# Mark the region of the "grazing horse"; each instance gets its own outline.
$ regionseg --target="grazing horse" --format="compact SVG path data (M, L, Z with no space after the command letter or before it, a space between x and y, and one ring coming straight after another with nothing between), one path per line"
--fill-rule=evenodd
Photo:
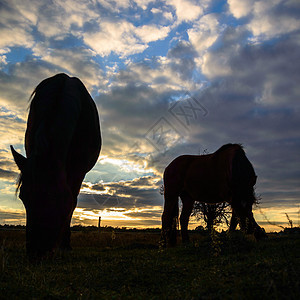
M253 216L252 207L256 200L254 193L254 187L257 177L251 164L247 158L241 145L235 144L228 144L223 146L214 153L206 155L182 155L173 160L166 168L164 172L164 196L165 200L162 218L162 236L163 242L167 245L172 246L176 244L176 223L178 216L178 196L182 201L182 211L180 217L181 233L183 243L189 240L187 227L193 207L195 201L213 204L214 203L227 202L231 204L232 210L232 216L230 226L230 231L236 230L238 222L242 230L248 233L254 233L255 237L259 238L264 235L264 231L256 222Z
M64 74L58 74L42 81L36 88L32 94L25 138L25 148L27 158L16 152L11 145L11 150L15 161L21 173L18 186L20 198L26 208L26 244L27 254L32 258L40 258L47 254L53 253L56 248L70 249L70 224L73 212L77 204L77 198L81 185L86 173L96 164L101 148L101 137L99 119L96 105L82 82L77 78L72 78Z

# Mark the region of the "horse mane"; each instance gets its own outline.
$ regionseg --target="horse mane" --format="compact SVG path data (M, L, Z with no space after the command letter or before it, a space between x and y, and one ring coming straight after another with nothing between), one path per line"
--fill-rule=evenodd
M47 132L51 126L52 122L55 117L57 109L61 101L64 96L64 89L66 82L70 77L64 73L60 73L52 77L45 79L36 87L31 95L30 100L30 110L28 118L27 127L27 132L29 131L35 134L34 143L32 139L32 134L30 134L32 140L27 140L25 136L26 144L26 152L33 153L32 149L28 149L29 145L34 148L35 153L39 149L43 149L47 148L48 143L47 136Z
M36 86L29 99L29 115L33 114L35 118L31 118L30 122L31 122L30 126L36 126L36 124L31 124L34 123L44 122L45 125L48 121L53 116L54 112L57 107L62 96L62 91L66 81L70 77L64 73L60 73L45 79ZM24 175L21 171L16 183L17 187L16 190L16 194L18 193L22 184ZM36 105L41 101L45 102L43 111L37 111ZM35 164L31 165L34 169ZM38 115L38 122L36 120ZM28 116L28 123L30 118ZM40 141L37 138L36 141ZM32 169L31 172L35 172Z
M44 79L43 81L38 84L32 93L29 100L30 102L30 107L31 109L33 104L41 98L41 96L43 97L50 94L52 96L54 94L57 96L63 87L65 83L66 79L70 78L69 76L63 73L59 73L49 78ZM54 104L58 103L55 99L56 97L46 97L50 100L52 100L52 104Z
M243 189L244 189L243 184L243 182L248 182L252 179L257 177L253 167L251 163L248 159L242 145L238 144L232 145L233 146L238 146L235 153L234 157L232 161L232 183L237 186L238 186ZM251 190L251 195L249 195L249 200L251 204L258 203L258 199L256 196L254 186L253 186ZM245 191L249 190L247 189L249 188L245 187Z
M244 153L244 150L242 144L235 144L230 143L226 144L220 147L215 153L216 154L217 154L224 151L228 150L229 148L236 147L240 150L242 150Z
M235 144L229 143L220 147L214 154L217 155L223 152L234 148L235 150L232 162L232 183L236 186L242 186L242 183L248 180L249 180L249 176L256 176L254 169L251 163L246 156L246 154L242 145L243 144ZM253 187L253 192L250 198L252 203L258 203L258 200L255 194L254 188Z

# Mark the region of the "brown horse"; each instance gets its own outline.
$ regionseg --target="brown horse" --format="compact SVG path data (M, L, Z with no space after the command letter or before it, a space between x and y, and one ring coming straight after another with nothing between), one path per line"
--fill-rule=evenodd
M165 196L164 211L162 217L162 236L163 240L166 244L171 246L176 244L176 221L178 217L178 197L180 197L183 205L180 217L181 233L183 243L189 240L187 227L193 207L195 201L210 203L214 203L227 202L231 204L232 210L232 216L230 226L230 231L235 230L239 222L241 229L249 233L254 233L255 237L259 238L264 235L264 231L256 222L253 216L252 207L256 200L254 193L254 187L257 177L251 164L247 158L243 149L239 144L228 144L223 146L213 154L203 155L187 155L179 156L170 163L165 170L164 175L164 198Z
M26 209L26 242L27 254L31 257L35 258L43 256L47 253L52 253L57 247L65 249L70 248L70 224L73 212L77 204L77 198L81 185L86 173L93 167L97 160L101 149L101 138L99 120L97 109L93 100L83 84L78 78L71 78L65 74L59 74L44 80L37 86L32 95L25 137L25 147L27 158L16 152L11 145L12 154L21 174L18 187L20 191L19 195Z

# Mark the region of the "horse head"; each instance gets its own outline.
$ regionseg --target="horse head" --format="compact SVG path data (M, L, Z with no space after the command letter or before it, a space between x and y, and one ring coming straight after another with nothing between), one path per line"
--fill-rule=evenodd
M27 254L32 258L40 258L48 254L53 253L56 248L62 246L61 242L66 230L74 209L74 197L67 183L66 175L61 166L51 164L45 159L37 157L27 158L15 151L11 145L11 150L15 161L21 173L19 185L19 196L25 206L26 212L26 246Z

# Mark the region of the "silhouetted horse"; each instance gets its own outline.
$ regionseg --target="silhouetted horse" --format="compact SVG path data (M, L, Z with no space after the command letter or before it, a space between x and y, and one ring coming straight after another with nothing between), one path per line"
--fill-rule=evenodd
M195 201L210 203L214 203L227 202L231 204L232 210L232 216L230 226L230 231L235 230L239 222L241 229L249 233L254 233L255 237L258 238L264 235L264 230L258 225L254 219L252 211L252 206L256 200L253 188L256 182L257 177L251 164L247 158L243 149L239 144L228 144L223 146L213 154L203 155L187 155L179 156L170 163L165 170L164 175L164 198L165 196L164 211L162 217L162 238L167 245L176 245L176 221L178 217L178 197L180 197L183 205L180 220L182 240L185 242L189 240L187 228L189 219Z
M32 95L25 137L25 147L27 158L18 153L11 147L14 159L21 172L19 183L20 191L19 195L26 209L26 243L28 255L32 257L40 257L48 252L52 253L58 247L66 249L70 248L70 224L73 212L77 204L77 198L81 185L86 173L93 167L97 160L101 149L101 138L99 120L97 109L93 100L83 84L78 78L72 78L64 74L58 74L50 78L43 80L36 88Z

